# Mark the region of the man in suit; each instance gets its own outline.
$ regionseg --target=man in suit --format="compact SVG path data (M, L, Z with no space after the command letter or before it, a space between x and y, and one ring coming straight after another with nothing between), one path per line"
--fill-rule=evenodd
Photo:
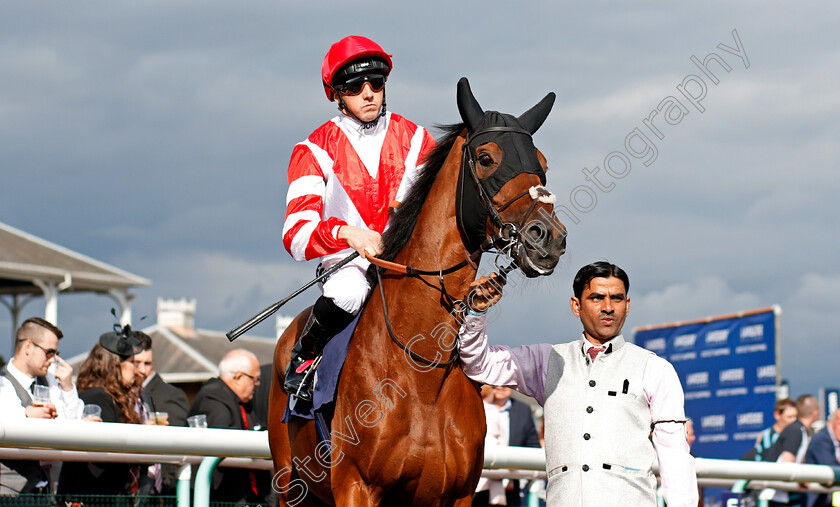
M493 414L492 422L488 413L488 434L493 423L497 425L500 442L509 446L526 447L540 447L539 435L534 422L530 408L526 403L520 402L511 398L513 390L511 388L496 386L485 386L482 390L486 411ZM504 490L505 504L493 503L494 499L491 495L490 481L482 480L479 484L478 491L473 500L472 506L487 505L499 505L516 506L521 505L521 496L519 480L504 481L505 491Z
M156 412L166 412L168 416L168 425L179 426L186 426L186 419L189 406L187 397L183 390L165 382L155 371L151 337L142 331L131 330L131 335L136 338L142 347L142 351L134 356L135 372L140 389L140 398L147 413ZM178 465L156 465L149 468L149 475L152 482L149 486L154 488L157 492L163 495L172 495L176 493Z
M183 390L165 382L155 371L151 337L143 332L133 330L131 333L137 338L143 348L142 352L133 357L136 374L142 378L142 398L149 406L150 412L165 412L169 415L168 424L175 426L186 426L186 419L189 406L187 397Z
M251 402L259 429L268 430L268 407L273 363L267 363L260 366L260 377L263 381L256 386L253 398Z
M840 410L836 410L832 415L823 429L815 434L808 446L805 456L805 463L836 466L840 466L840 432ZM832 502L832 495L827 494L807 493L807 507L823 507L837 504ZM833 494L840 497L837 493Z
M228 353L219 364L219 377L210 379L199 391L188 413L189 416L200 414L206 414L208 427L245 430L253 430L257 424L255 415L250 404L256 388L261 382L259 362L254 354L244 349L235 349ZM266 492L265 487L270 481L270 477L265 481L257 481L258 474L251 470L239 469L216 470L213 474L211 496L211 501L236 502L259 502Z

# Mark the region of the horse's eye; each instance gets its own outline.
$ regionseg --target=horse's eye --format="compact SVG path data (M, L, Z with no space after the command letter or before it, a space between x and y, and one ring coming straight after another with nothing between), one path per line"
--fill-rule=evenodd
M478 158L478 161L481 165L485 167L489 167L493 165L493 160L489 155L485 154L481 154Z

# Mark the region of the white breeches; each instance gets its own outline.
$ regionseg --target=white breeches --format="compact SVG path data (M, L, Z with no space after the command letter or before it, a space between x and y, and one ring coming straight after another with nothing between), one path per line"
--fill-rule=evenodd
M320 285L324 296L333 300L336 305L345 311L354 315L358 313L369 294L370 286L365 276L367 269L370 264L367 260L357 258L334 273L324 282ZM341 253L323 257L321 267L324 271L350 254L346 251Z

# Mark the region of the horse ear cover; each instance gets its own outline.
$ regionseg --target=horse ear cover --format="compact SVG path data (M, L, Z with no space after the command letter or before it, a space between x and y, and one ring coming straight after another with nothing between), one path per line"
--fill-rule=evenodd
M521 115L518 118L523 127L533 135L541 126L544 122L551 110L556 97L555 92L550 92L537 104Z
M475 128L484 116L485 112L482 109L472 93L469 83L466 77L462 77L457 84L457 103L460 115L466 126L468 133L473 132Z

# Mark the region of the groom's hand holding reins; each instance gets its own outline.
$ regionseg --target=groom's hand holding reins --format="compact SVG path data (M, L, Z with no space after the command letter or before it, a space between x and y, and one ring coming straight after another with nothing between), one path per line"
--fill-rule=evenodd
M383 244L381 236L378 232L348 225L344 225L339 230L338 235L338 239L346 241L350 247L360 254L360 256L367 259L370 256L376 257L382 253L383 249Z
M467 303L470 311L477 313L484 313L501 299L502 295L502 288L504 284L504 279L495 273L491 273L488 277L483 276L476 280L470 284L470 291L467 297Z

